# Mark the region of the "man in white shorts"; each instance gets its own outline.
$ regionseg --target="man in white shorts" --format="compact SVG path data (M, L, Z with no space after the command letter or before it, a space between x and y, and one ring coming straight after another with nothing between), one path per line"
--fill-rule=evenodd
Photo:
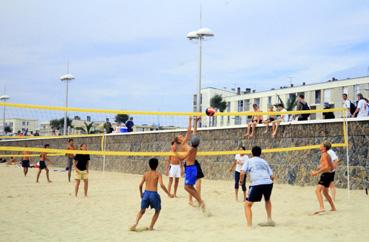
M170 195L171 193L171 189L173 181L173 177L174 179L174 194L173 192L174 197L177 197L177 195L176 195L179 182L179 179L182 175L183 168L182 166L182 162L175 156L169 156L167 160L166 161L166 175L169 176L168 191ZM173 141L171 144L171 152L176 152L176 143Z
M334 180L336 168L339 163L339 159L335 152L333 151L331 147L331 143L329 141L325 141L324 144L327 145L325 146L330 148L327 151L327 152L331 159L332 164L334 169L332 171L332 181L329 186L330 191L332 195L332 198L335 202L336 192L336 188L334 184Z

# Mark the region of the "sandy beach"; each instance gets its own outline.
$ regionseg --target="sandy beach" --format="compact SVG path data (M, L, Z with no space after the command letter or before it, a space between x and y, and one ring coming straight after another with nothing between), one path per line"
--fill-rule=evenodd
M196 208L190 207L187 202L187 195L183 189L182 179L179 190L179 198L169 199L161 190L162 210L154 232L132 232L128 229L133 222L140 205L138 186L140 175L93 171L90 172L90 189L88 198L73 196L74 183L68 183L65 172L51 170L50 177L53 183L48 184L44 173L41 174L40 183L35 183L36 169L31 169L27 177L23 176L21 168L0 164L1 185L0 190L0 241L255 241L369 241L368 225L369 219L369 198L363 190L352 191L349 200L345 189L339 189L336 202L338 211L316 216L308 215L319 208L314 193L314 187L301 187L278 184L275 185L272 196L273 208L273 217L278 226L271 228L259 228L256 224L265 220L264 203L257 203L254 207L254 227L250 230L246 230L243 208L243 203L234 201L233 181L223 181L203 180L203 197L212 216L207 218ZM148 210L139 226L141 228L148 226L153 212Z

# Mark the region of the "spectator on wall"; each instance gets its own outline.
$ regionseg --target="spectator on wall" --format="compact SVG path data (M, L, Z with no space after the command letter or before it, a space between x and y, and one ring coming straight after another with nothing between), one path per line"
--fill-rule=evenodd
M299 94L297 98L297 106L296 110L299 111L311 110L310 109L310 108L306 101L304 99L304 94ZM309 113L305 114L302 114L298 115L298 121L301 121L308 120L308 119L310 115Z
M129 119L125 124L127 128L128 132L132 132L133 130L134 122L133 121L133 117L130 117Z
M333 112L323 112L322 114L324 119L335 119L335 116ZM324 103L324 108L322 109L331 109L331 105L327 102Z
M368 115L368 104L365 100L362 94L360 93L358 94L357 95L358 103L356 109L356 110L353 115L355 118L357 114L357 117L367 117Z
M343 103L343 108L347 108L346 115L347 118L352 117L356 110L356 106L349 98L348 100L348 96L345 92L343 95L342 93Z
M112 125L109 120L109 118L106 118L106 122L104 124L104 129L106 133L112 133L113 130Z

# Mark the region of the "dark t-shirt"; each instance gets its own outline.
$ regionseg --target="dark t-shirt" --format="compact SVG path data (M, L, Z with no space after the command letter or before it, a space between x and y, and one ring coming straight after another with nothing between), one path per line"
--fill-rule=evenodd
M87 169L87 164L90 159L90 155L82 154L77 154L74 158L76 161L76 165L77 169L83 171Z
M134 130L132 129L134 125L133 121L130 120L125 123L127 124L125 124L128 130L128 132L132 132Z

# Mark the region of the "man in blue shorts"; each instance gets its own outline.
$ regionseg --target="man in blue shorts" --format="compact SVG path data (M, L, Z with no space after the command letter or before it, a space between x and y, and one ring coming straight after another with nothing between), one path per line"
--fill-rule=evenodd
M241 177L239 182L242 184L245 177L245 173L249 173L251 181L251 184L249 188L249 192L245 202L245 214L247 222L247 226L250 227L252 226L252 206L254 202L260 202L263 196L265 201L265 207L267 215L267 223L260 223L259 226L276 226L272 218L272 205L270 199L272 191L274 177L271 169L267 161L261 158L260 157L262 151L259 146L254 146L252 149L252 153L253 157L245 162L241 170Z

